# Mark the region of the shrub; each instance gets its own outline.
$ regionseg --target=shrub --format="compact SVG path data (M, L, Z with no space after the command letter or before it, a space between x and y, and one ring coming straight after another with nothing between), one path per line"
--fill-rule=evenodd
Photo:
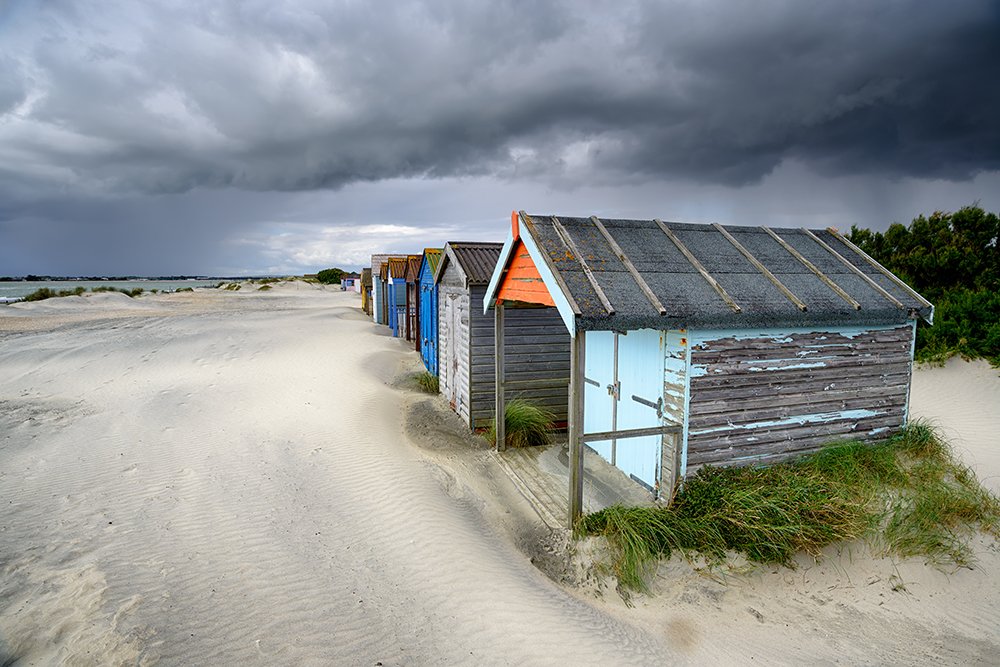
M268 291L272 289L271 285L269 284L264 284L259 287L258 286L258 291Z
M53 290L49 288L39 288L27 296L23 297L23 301L31 302L44 300L50 298L73 296L80 296L87 290L83 287L79 286L69 290Z

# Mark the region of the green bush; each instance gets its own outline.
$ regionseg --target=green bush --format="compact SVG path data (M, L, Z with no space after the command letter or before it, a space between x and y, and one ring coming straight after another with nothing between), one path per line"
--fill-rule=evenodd
M44 300L50 298L73 296L81 296L86 290L82 285L70 290L53 290L49 288L41 288L24 297L23 301L31 302Z
M319 271L316 276L316 280L321 283L328 284L340 284L342 277L346 272L344 270L337 268L331 268Z

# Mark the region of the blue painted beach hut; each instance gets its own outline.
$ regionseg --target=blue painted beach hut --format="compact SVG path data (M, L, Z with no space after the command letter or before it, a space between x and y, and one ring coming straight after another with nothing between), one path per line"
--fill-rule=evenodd
M387 324L387 314L385 282L385 276L384 271L390 254L373 254L371 260L371 283L372 295L369 314L371 314L374 322L378 324Z
M387 279L386 283L388 312L388 319L387 323L394 337L400 337L405 328L406 286L407 256L390 256L387 261Z
M656 494L669 499L677 482L703 465L769 464L814 451L831 441L885 438L907 423L916 319L933 320L933 305L835 230L780 229L638 220L535 216L514 212L512 226L484 298L484 310L493 306L497 340L503 341L506 318L525 302L549 307L560 314L563 330L571 335L569 416L570 522L581 515L584 444ZM504 413L504 347L497 343L497 413Z
M418 337L419 351L425 367L430 373L437 375L438 371L437 362L437 343L438 339L437 290L434 281L434 275L441 257L442 250L438 248L426 248L422 256L418 280L418 305L419 319L418 324L419 332Z

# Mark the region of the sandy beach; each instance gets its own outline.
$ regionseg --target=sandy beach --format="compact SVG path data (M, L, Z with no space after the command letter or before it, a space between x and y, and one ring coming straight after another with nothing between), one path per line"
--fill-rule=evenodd
M416 353L360 313L358 295L299 282L277 285L270 292L208 290L131 299L117 293L0 306L0 665L369 664L748 664L994 664L1000 652L1000 551L991 539L975 539L976 567L944 572L924 562L882 559L859 544L832 551L819 563L803 558L797 570L763 568L707 573L676 559L659 567L651 595L633 595L628 605L588 558L590 543L565 552L565 535L550 533L480 440L469 435L441 399L419 393L406 378L420 367ZM986 364L955 360L940 368L917 369L910 413L933 420L990 489L1000 491L1000 373Z

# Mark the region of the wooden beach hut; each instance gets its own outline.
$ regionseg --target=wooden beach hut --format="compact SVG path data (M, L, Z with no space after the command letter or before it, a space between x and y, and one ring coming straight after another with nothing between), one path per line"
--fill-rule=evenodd
M407 260L406 281L406 301L405 306L406 318L405 337L407 341L415 341L415 351L420 352L417 330L419 316L418 307L418 284L422 255L409 255Z
M394 337L401 337L405 331L406 319L405 321L407 255L401 256L390 256L387 261L387 271L388 319L387 323L391 330Z
M437 293L434 276L442 254L442 249L436 248L426 248L423 254L418 279L418 327L419 331L417 339L418 349L425 367L430 373L437 375L438 308Z
M362 306L363 311L370 316L372 315L372 271L370 267L364 267L362 271L360 283L361 283Z
M440 391L472 430L488 427L494 418L495 388L495 347L493 318L480 308L502 248L501 243L469 243L449 242L443 250L435 277L438 294L438 370ZM510 332L504 342L508 368L506 389L508 397L520 397L552 410L560 422L566 420L570 337L562 327L559 315L553 308L521 308L509 318Z
M387 324L387 319L386 294L384 289L385 283L385 277L384 270L390 254L373 254L371 260L372 294L372 299L369 312L377 324Z
M808 453L836 439L881 439L906 424L917 318L932 322L933 306L833 229L817 230L689 224L662 221L536 216L513 213L512 226L484 298L484 310L494 305L497 336L503 342L509 316L523 303L548 304L560 314L563 330L572 337L570 356L570 522L581 514L584 443L652 491L668 497L676 482L702 465L765 464ZM503 388L507 367L503 346L497 345L498 386ZM503 410L504 394L497 392L496 411Z

